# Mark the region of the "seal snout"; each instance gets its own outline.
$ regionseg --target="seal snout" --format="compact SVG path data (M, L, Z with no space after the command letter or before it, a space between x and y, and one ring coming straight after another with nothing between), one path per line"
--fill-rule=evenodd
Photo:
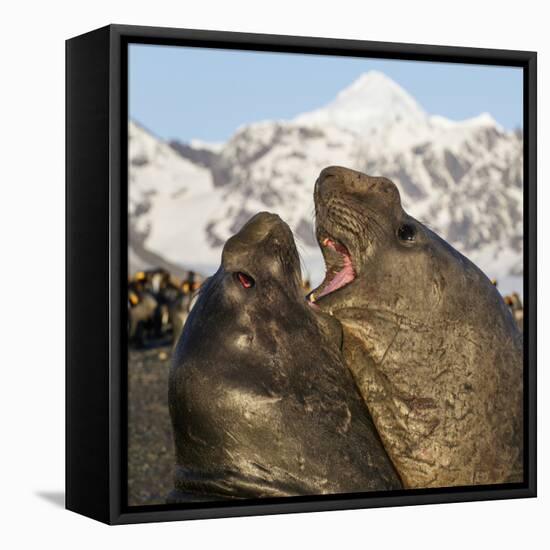
M370 176L361 172L347 168L338 166L330 166L323 169L318 176L315 186L315 197L316 201L327 201L330 197L336 193L342 194L349 193L371 199L377 196L384 197L385 201L399 202L399 191L392 181L384 177Z
M319 180L323 180L332 177L339 177L344 173L351 170L337 165L333 165L324 168L319 175Z
M289 227L278 215L267 212L260 212L254 216L243 226L241 230L227 241L222 252L222 265L226 271L247 271L254 274L263 266L270 265L278 260L283 250L290 259L297 254L292 233Z
M274 238L282 243L292 240L292 234L290 229L286 223L276 214L268 212L260 212L250 219L235 237L239 239L247 245L256 245L268 239Z
M316 198L326 199L334 189L336 185L340 184L341 180L347 169L339 166L330 166L323 169L320 173L315 184L314 194Z
M246 256L249 252L250 248L257 245L263 241L276 230L280 226L286 225L278 215L267 212L260 212L254 216L242 227L240 231L231 237L224 246L223 255L226 258L243 255Z

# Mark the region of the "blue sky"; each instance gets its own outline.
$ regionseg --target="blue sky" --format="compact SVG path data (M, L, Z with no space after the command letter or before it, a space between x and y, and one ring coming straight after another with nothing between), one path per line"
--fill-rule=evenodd
M518 68L336 57L142 45L130 45L129 60L129 115L162 138L187 141L194 139L215 142L227 140L240 125L264 119L289 119L299 114L322 106L332 100L339 91L350 84L361 74L373 69L383 72L407 90L427 112L458 120L488 112L506 129L522 128L522 70Z

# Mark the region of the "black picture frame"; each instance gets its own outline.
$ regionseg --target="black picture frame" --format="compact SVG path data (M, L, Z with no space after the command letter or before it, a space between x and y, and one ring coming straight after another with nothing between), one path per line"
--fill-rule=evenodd
M425 45L117 25L110 25L66 41L66 508L108 524L114 524L362 508L532 497L536 496L536 276L537 56L534 52ZM304 497L223 503L201 503L182 505L127 506L127 371L126 303L127 287L127 125L128 117L127 50L130 43L158 44L197 47L428 61L522 67L524 74L524 298L525 302L524 391L525 479L519 484L407 490L381 494L376 493ZM90 279L94 284L81 284Z

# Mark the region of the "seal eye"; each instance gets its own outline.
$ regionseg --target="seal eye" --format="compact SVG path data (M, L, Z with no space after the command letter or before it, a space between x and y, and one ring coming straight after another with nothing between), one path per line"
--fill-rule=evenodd
M414 242L416 235L416 227L411 224L404 224L399 227L397 233L398 237L401 241L410 242Z
M244 288L247 289L252 288L255 284L255 282L253 278L246 274L241 272L237 272L236 277Z

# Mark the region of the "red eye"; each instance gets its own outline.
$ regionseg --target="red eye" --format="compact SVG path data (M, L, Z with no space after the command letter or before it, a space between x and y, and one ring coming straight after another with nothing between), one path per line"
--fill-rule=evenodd
M255 282L253 278L246 274L241 272L237 272L236 275L243 288L248 289L254 286Z

